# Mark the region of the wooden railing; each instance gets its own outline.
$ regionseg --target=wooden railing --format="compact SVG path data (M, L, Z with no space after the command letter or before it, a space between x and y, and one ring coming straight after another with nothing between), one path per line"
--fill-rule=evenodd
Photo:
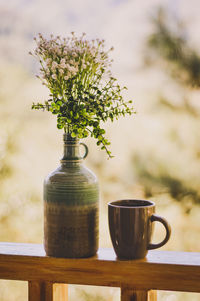
M161 290L189 292L196 292L200 293L200 253L193 253L166 251L150 251L146 259L129 261L123 260L118 261L112 249L100 249L96 257L81 259L68 259L48 257L46 256L42 245L32 244L0 243L0 278L4 279L28 281L29 297L29 301L50 301L54 300L67 301L67 284L76 284L119 287L121 288L121 301L135 301L156 300L155 290Z

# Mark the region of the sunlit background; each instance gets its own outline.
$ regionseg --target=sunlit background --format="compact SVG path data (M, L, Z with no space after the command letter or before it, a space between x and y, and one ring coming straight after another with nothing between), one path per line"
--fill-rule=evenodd
M43 213L42 194L43 180L47 174L56 168L62 155L62 130L57 130L55 118L46 112L36 112L31 110L32 101L43 101L49 93L35 76L39 68L36 61L27 53L35 47L33 37L40 32L47 38L52 34L66 36L75 31L78 35L85 31L87 38L104 38L108 47L114 46L115 50L112 54L114 61L112 70L119 83L128 87L125 97L133 100L137 114L106 125L107 136L112 143L111 148L115 157L109 161L91 138L85 140L90 152L85 164L95 172L99 179L101 192L100 213L100 247L111 247L107 223L107 201L124 198L146 198L156 201L157 213L167 218L172 227L172 236L168 244L162 249L182 251L200 251L200 119L200 37L199 33L200 23L200 2L196 0L103 0L99 1L89 0L12 0L8 1L0 0L0 224L0 241L43 243ZM98 288L70 286L69 292L71 300L119 300L119 290L111 288ZM0 301L23 301L27 299L27 286L22 282L0 281ZM173 301L186 300L200 300L200 296L196 294L165 292L159 292L159 300ZM162 226L157 226L154 235L154 241L160 241L164 234Z

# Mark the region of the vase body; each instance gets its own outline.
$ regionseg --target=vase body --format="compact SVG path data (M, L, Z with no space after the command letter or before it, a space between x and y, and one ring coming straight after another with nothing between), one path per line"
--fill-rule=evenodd
M99 198L99 191L97 177L87 168L82 163L83 159L80 155L79 150L80 144L78 140L64 133L64 155L61 161L61 165L57 169L47 176L44 182L44 245L46 253L49 256L72 258L77 258L93 256L97 252L98 246L98 228L99 210L98 206ZM86 148L86 153L84 157L87 155L87 147L82 143Z

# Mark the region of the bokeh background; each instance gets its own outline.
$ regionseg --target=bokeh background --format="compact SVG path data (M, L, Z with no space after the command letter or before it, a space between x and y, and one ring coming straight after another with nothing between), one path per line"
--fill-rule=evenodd
M100 247L111 247L107 223L107 202L115 199L128 198L146 198L155 201L157 206L157 213L167 218L172 227L172 236L169 242L163 249L171 250L200 252L200 119L200 38L199 34L200 22L200 2L196 0L103 0L99 1L87 0L12 0L8 1L0 0L0 241L43 243L43 213L42 194L43 180L47 174L56 168L62 155L62 131L57 130L55 117L46 112L36 112L31 110L32 101L43 101L48 96L48 92L35 76L39 68L38 63L27 53L35 47L33 37L40 32L48 38L52 34L66 36L75 31L78 35L85 31L88 38L102 38L106 40L107 47L114 46L112 71L120 84L128 86L127 100L133 99L137 114L106 125L107 137L112 141L111 148L115 157L109 160L90 137L86 139L90 152L86 162L87 166L93 170L99 178L101 191L100 214ZM119 290L112 288L100 288L76 286L69 286L70 300L119 300ZM27 284L20 282L0 280L0 301L27 300ZM158 300L176 301L183 300L200 300L200 296L196 294L165 292L159 292ZM155 230L154 241L161 240L164 234L162 227L158 225Z

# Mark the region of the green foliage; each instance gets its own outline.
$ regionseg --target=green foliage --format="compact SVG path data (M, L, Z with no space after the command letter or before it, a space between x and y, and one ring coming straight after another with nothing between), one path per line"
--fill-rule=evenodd
M160 94L156 103L156 114L160 108L159 105L163 105L161 113L163 118L160 122L165 122L166 144L165 148L169 150L169 154L175 157L183 153L187 156L187 159L181 155L175 168L172 164L176 162L167 157L161 162L153 156L146 154L146 159L139 153L134 156L133 161L134 169L143 188L145 197L166 195L170 200L181 202L186 212L190 212L190 210L194 204L200 204L200 192L198 184L196 180L196 172L200 165L198 144L191 142L195 140L198 141L198 132L193 130L200 125L198 121L200 113L198 103L192 102L192 92L197 93L200 87L200 54L190 46L185 29L184 24L174 17L163 7L157 9L153 19L154 32L148 36L146 45L148 54L145 58L150 67L152 63L169 74L172 80L173 90L170 85ZM157 145L159 149L159 141ZM173 92L168 94L168 91ZM194 180L191 179L194 175ZM168 84L170 82L168 77ZM178 92L176 94L176 87Z
M200 55L193 49L188 45L188 41L186 37L185 31L182 23L174 20L168 16L166 12L163 8L159 8L153 20L154 29L154 33L150 35L146 46L156 54L154 62L158 61L158 58L161 58L169 64L170 63L171 74L174 78L178 79L184 84L194 87L200 87Z
M175 201L182 202L186 211L189 212L192 207L192 204L200 204L200 190L197 190L188 183L183 179L174 175L172 175L164 164L157 161L155 158L151 157L146 158L146 161L142 156L135 155L133 158L133 163L136 170L139 178L142 178L143 185L145 189L144 188L145 197L149 198L153 196L158 196L162 194L168 194Z
M191 117L198 118L200 115L200 110L196 107L195 107L191 104L189 99L187 98L182 99L182 100L181 104L175 104L169 99L163 96L160 96L159 101L159 103L160 105L165 107L165 109L168 109L172 111L176 114L181 114L181 113L185 114L187 111L187 114L193 116Z
M84 39L84 34L78 39L73 32L71 38L65 39L58 37L47 40L40 34L38 40L36 38L37 47L33 55L39 60L41 67L41 73L39 77L44 85L48 87L50 91L50 98L44 104L38 103L32 105L32 109L40 109L49 111L53 114L57 115L57 128L71 134L72 137L85 138L89 135L97 140L97 144L106 151L109 157L113 157L107 147L111 144L105 137L105 131L102 127L101 123L110 120L118 119L120 116L131 115L134 111L131 105L132 101L125 102L122 96L122 92L126 87L121 88L109 69L111 62L108 55L112 48L107 53L104 49L104 41L94 40L90 42Z

